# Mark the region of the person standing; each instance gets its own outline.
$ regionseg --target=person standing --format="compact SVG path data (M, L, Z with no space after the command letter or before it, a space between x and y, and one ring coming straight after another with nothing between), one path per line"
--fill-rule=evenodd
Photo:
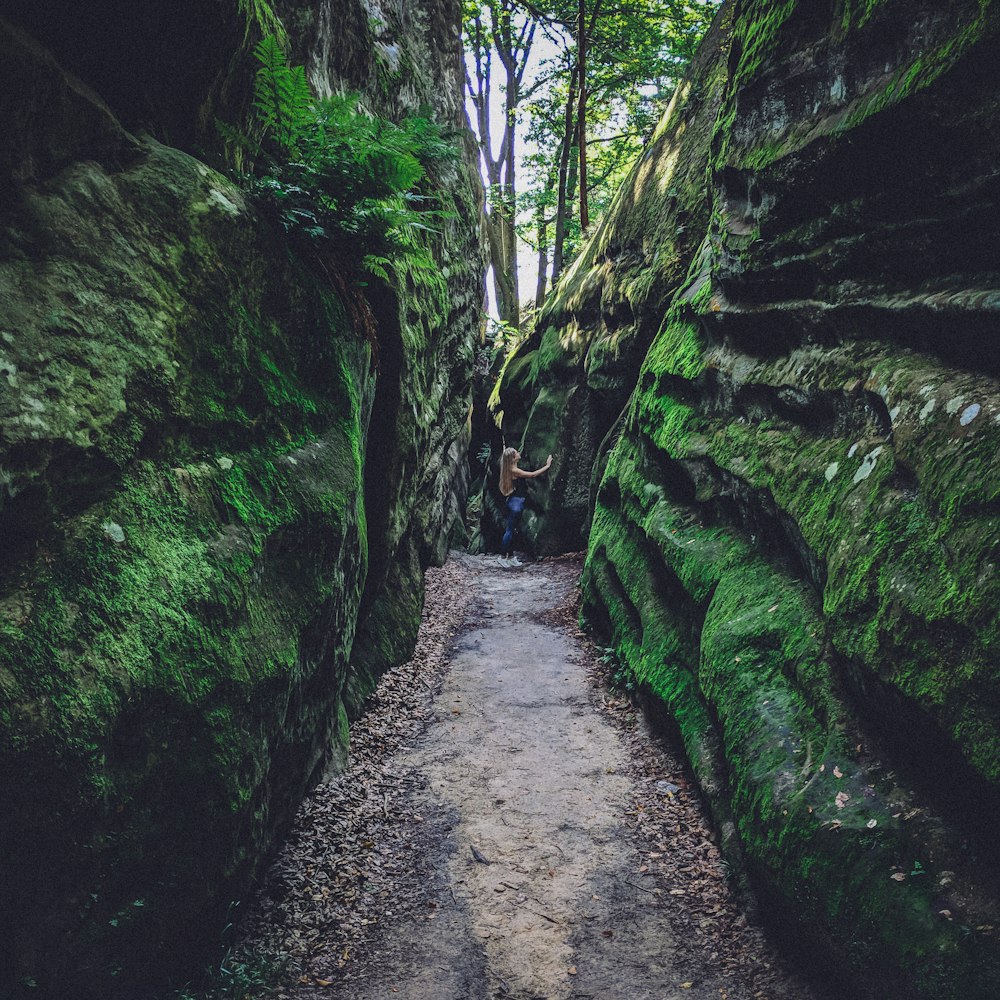
M517 465L521 455L515 448L507 447L502 454L500 469L500 491L506 500L507 515L504 534L501 545L503 559L513 559L513 538L526 501L524 480L538 477L550 469L553 459L550 453L544 466L533 472L520 469Z

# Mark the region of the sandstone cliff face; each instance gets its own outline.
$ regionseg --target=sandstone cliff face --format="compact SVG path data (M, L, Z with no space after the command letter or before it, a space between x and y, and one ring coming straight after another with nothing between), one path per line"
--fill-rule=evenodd
M741 853L768 913L793 917L816 957L833 954L830 970L854 974L851 996L992 997L998 994L996 826L1000 785L997 647L1000 405L1000 272L998 262L1000 99L995 74L1000 13L992 2L769 3L741 0L708 37L709 53L721 44L722 95L703 162L708 172L707 219L681 285L647 264L656 331L622 419L600 457L585 582L585 617L610 640L647 695L670 710L729 844ZM591 391L594 349L615 327L608 314L567 315L554 308L545 334L569 375L562 396ZM501 403L550 427L550 441L569 440L573 430L547 408L551 382L525 364L526 373L509 372ZM641 198L596 235L590 254L641 226ZM584 259L595 284L588 301L616 301L622 286L611 260L602 276ZM557 513L536 529L564 545ZM659 233L649 251L676 254L678 245ZM671 185L671 165L663 162L661 187Z
M419 617L421 569L444 554L464 500L469 384L480 282L474 179L461 162L441 169L433 191L452 212L433 248L449 291L435 298L377 284L367 292L379 326L380 372L344 301L260 221L231 182L190 153L213 142L210 113L240 113L247 99L252 38L234 3L209 26L193 11L184 42L200 52L182 86L171 87L160 48L148 53L150 76L140 90L116 89L142 66L141 52L117 50L123 38L139 45L156 10L138 4L113 30L78 34L15 3L16 24L0 22L0 120L8 138L0 152L0 540L0 777L6 798L0 821L2 994L99 996L151 994L172 964L190 971L203 952L216 947L228 906L242 891L310 783L347 743L347 706L356 709L377 672L406 651ZM431 104L440 121L460 126L458 7L452 2L432 0L379 12L370 4L312 4L310 17L279 8L318 85L362 88L370 107L392 113ZM357 52L356 64L340 64L330 52Z
M369 475L366 481L369 567L345 695L348 714L355 718L381 671L407 657L415 640L423 598L423 570L429 562L443 563L450 542L462 537L468 470L465 459L470 432L472 344L478 331L482 265L478 248L480 181L467 175L441 177L437 194L442 208L453 214L439 259L450 289L446 299L412 283L376 305L381 327L380 372L367 446ZM460 60L460 12L453 0L431 0L418 4L393 3L348 5L289 0L279 8L297 40L297 58L306 64L318 93L330 93L346 78L362 90L367 107L390 117L430 105L440 121L464 125L463 80ZM477 163L475 151L468 147L469 162Z

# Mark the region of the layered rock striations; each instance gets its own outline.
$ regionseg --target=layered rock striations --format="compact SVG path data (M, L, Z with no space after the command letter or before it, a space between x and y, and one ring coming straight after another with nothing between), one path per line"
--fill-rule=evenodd
M705 43L721 53L722 94L703 161L707 219L679 284L649 268L656 329L623 415L600 454L584 584L586 617L612 644L647 696L670 710L728 844L741 855L767 913L795 921L796 938L857 996L982 999L1000 994L997 932L1000 889L994 830L1000 814L1000 686L997 672L1000 400L1000 271L996 252L1000 211L1000 99L994 69L1000 45L1000 11L994 2L743 2L730 5L731 31L718 24ZM613 325L592 311L586 323L555 311L549 337L574 393L587 392L592 374L574 345L599 343ZM553 440L571 440L572 426L546 414L551 382L525 365L500 390L518 412L550 421ZM588 296L593 304L619 294L611 262ZM627 234L642 218L628 213L609 222ZM591 248L615 244L614 231L600 230ZM674 254L676 244L660 236L649 250ZM549 544L565 544L554 514Z
M0 993L6 996L149 996L174 970L186 977L218 943L231 901L238 898L310 783L347 743L347 708L357 709L374 673L405 652L419 620L421 569L443 555L464 498L470 377L480 282L474 179L461 160L439 167L428 191L450 210L431 245L441 273L436 296L418 294L410 278L366 290L380 347L378 371L352 301L256 216L239 189L195 154L215 141L210 112L240 115L249 92L256 25L233 5L210 40L193 13L185 40L199 52L184 86L170 88L161 50L149 52L150 77L142 91L117 88L142 66L141 52L118 50L118 39L147 40L152 7L121 13L114 32L80 31L74 51L66 25L14 4L0 28L0 117L6 139L0 152L0 579L0 864L2 868ZM371 4L321 4L308 18L280 10L318 85L360 88L369 107L390 113L428 106L448 126L461 124L459 10L448 1L431 1L375 18ZM323 46L353 50L357 66L326 59Z

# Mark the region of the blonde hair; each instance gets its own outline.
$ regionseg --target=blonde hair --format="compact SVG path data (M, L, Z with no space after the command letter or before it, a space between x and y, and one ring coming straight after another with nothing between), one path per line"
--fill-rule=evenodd
M513 447L506 447L502 454L500 470L500 492L505 496L510 496L514 491L513 475L512 470L516 460L517 452Z

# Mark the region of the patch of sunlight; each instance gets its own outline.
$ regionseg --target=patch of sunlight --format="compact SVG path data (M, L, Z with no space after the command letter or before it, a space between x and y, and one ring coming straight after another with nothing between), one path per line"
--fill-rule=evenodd
M569 353L575 356L579 353L584 341L584 331L574 314L573 319L564 327L562 332L559 337L559 341L562 348L565 353ZM582 303L583 296L580 297Z
M672 183L678 164L681 141L685 129L682 125L677 131L664 155L658 158L655 163L659 179L659 191L664 194Z
M662 136L673 124L674 116L680 105L686 103L692 89L692 81L684 80L678 85L664 114L652 138L652 143L658 141Z

